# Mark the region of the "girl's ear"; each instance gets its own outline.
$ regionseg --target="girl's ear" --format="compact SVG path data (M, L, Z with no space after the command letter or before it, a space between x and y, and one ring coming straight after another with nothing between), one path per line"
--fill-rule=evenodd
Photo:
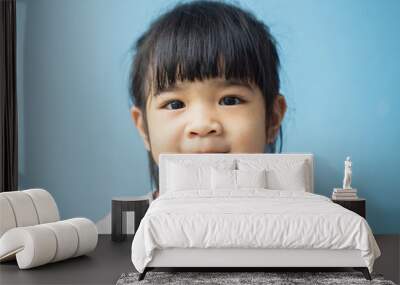
M131 116L135 125L138 130L139 133L143 140L145 147L149 152L150 150L150 145L148 135L146 131L145 126L144 117L142 112L138 107L134 106L132 106L130 112L131 112Z
M278 131L283 119L286 112L287 107L285 97L280 94L279 93L274 102L273 112L272 117L272 124L269 129L267 135L267 143L269 144L273 143L277 135Z

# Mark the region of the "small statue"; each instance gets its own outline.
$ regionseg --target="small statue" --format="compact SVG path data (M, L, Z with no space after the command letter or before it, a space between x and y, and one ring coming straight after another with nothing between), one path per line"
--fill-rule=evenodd
M352 163L349 156L346 159L345 163L344 176L343 185L343 189L352 189L351 185L352 175Z

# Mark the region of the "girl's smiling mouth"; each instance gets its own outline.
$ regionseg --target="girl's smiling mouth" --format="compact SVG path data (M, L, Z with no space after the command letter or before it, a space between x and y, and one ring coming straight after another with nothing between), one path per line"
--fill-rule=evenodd
M228 153L231 151L227 151L211 150L203 150L199 151L195 151L190 153Z
M221 139L213 138L215 139L203 139L192 141L186 141L186 142L181 150L182 153L228 153L232 150L228 143Z

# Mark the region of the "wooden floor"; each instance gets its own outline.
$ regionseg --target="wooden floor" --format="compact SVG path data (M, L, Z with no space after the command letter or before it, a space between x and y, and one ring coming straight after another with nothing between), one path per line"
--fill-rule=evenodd
M98 245L95 251L91 253L87 256L83 256L27 270L19 270L15 261L0 264L0 285L13 284L115 284L119 277L122 273L135 271L130 258L130 252L132 237L121 243L112 242L110 235L100 235ZM375 262L374 272L380 273L384 274L385 278L393 281L398 284L400 277L400 235L377 235L376 239L382 252L382 256Z
M375 235L375 238L378 244L381 251L381 256L376 261L374 265L374 272L380 273L384 275L385 279L391 280L397 284L400 284L400 235Z

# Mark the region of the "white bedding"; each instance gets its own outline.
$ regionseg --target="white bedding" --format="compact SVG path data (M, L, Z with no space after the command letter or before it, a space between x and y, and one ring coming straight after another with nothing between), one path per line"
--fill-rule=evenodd
M154 249L175 248L264 248L339 249L358 249L371 273L374 261L381 254L366 220L354 213L332 202L326 197L305 192L258 189L242 189L238 191L220 191L216 192L196 191L167 192L152 202L135 235L132 245L132 261L136 269L141 273L152 259Z

